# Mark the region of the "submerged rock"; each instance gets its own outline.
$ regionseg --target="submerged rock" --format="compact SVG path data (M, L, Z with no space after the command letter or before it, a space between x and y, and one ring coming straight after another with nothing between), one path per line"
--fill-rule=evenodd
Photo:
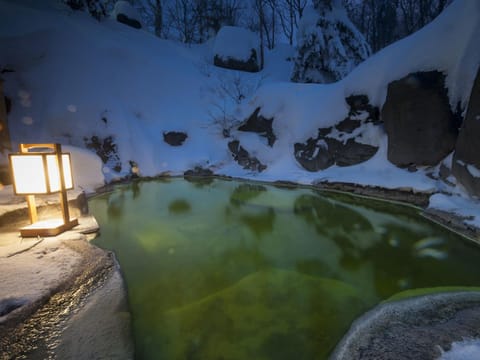
M353 318L364 310L365 306L360 293L352 287L339 281L322 278L317 278L292 271L272 269L256 272L242 279L232 286L190 304L167 311L159 322L158 330L163 340L158 346L164 358L175 359L189 358L212 359L223 357L230 360L251 358L284 359L303 358L307 359L322 358L330 352Z

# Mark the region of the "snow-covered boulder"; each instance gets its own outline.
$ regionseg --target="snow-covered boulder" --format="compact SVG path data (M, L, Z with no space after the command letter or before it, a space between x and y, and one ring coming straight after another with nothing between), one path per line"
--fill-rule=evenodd
M339 0L314 1L314 7L305 8L299 27L297 38L297 55L295 61L295 65L291 81L307 83L329 83L342 79L355 67L361 62L370 56L371 50L366 40L349 19L343 6Z
M456 116L452 113L445 85L445 76L437 71L413 73L399 80L391 82L388 86L386 101L382 109L382 117L388 137L388 160L397 166L422 165L436 165L444 158L453 151L458 133L459 122Z
M455 153L453 158L452 169L453 173L460 183L473 195L480 197L480 107L480 70L479 68L469 101L467 113L461 129L458 138L455 148Z
M317 136L309 138L304 143L294 143L294 155L297 162L305 169L309 171L314 172L328 168L334 164L340 167L351 166L367 161L377 153L379 146L379 136L381 136L381 131L378 125L379 121L378 117L379 109L371 105L367 96L363 95L351 95L345 99L346 103L351 107L348 116L333 127L319 128Z
M213 49L214 57L214 64L217 66L229 69L253 72L258 72L260 69L260 57L259 42L257 36L249 30L243 28L230 26L225 26L221 28L216 37Z
M115 5L112 13L112 17L119 22L137 29L142 29L141 17L137 10L128 2L124 0L120 0L115 3Z

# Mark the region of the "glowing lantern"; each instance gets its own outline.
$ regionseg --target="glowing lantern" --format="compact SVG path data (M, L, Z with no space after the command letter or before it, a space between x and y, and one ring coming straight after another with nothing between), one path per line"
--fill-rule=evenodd
M66 191L73 188L73 181L70 154L66 153L62 153L60 144L19 144L19 153L9 154L10 165L14 191L15 195L26 195L28 206L30 220L31 224L20 229L21 235L25 237L36 236L55 236L78 225L78 219L70 219L68 205L68 201ZM34 195L47 194L52 194L55 193L60 193L60 204L62 212L62 219L56 219L37 221L37 213Z

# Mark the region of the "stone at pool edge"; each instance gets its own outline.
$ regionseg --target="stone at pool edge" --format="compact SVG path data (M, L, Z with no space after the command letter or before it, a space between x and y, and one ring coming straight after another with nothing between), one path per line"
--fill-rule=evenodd
M392 302L382 303L362 316L353 323L349 331L337 346L329 360L346 360L359 358L373 360L379 359L404 360L416 359L429 360L437 359L441 354L441 349L448 350L453 342L461 341L465 338L480 338L480 291L468 291L464 292L449 292L424 295Z

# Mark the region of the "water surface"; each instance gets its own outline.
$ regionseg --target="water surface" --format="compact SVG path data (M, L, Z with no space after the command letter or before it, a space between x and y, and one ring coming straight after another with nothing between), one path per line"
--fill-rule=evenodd
M429 287L452 286L480 286L480 274L478 270L479 247L418 215L414 209L342 194L325 193L305 188L286 189L262 184L220 180L191 183L179 178L166 181L139 182L118 187L114 192L96 197L90 201L90 209L100 224L101 236L95 240L98 245L115 251L125 276L133 319L137 359L325 359L348 328L353 320L379 302L403 290Z

